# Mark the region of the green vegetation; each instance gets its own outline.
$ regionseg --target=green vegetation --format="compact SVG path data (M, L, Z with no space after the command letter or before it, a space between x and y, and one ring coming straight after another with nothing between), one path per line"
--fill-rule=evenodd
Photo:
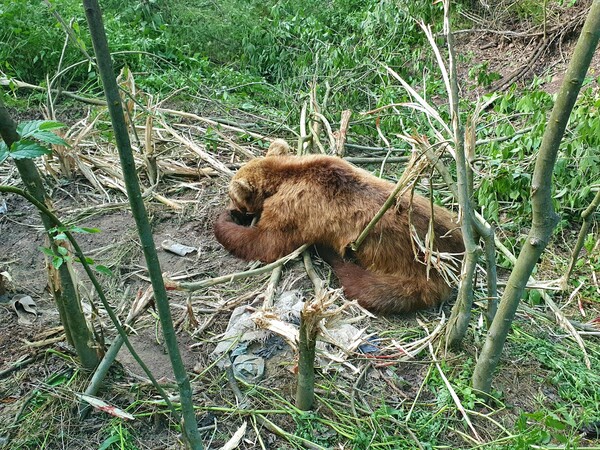
M398 134L421 135L436 143L431 124L421 112L399 106L368 115L360 113L413 100L384 67L390 66L441 112L442 120L449 122L444 83L418 21L431 24L437 44L442 48L441 4L427 0L348 0L260 1L225 0L221 2L108 0L102 2L106 29L116 71L128 67L134 75L136 88L189 113L249 124L270 137L297 138L301 107L309 102L312 88L327 120L337 129L342 110L353 110L347 142L370 147L368 156L385 157L389 144L391 156L406 156L410 148ZM300 448L304 439L324 448L387 449L416 448L416 439L424 449L445 448L525 449L561 445L567 449L599 444L597 438L583 438L581 428L600 422L600 346L597 335L583 336L592 368L587 368L580 347L540 310L541 290L527 291L525 310L520 309L506 348L492 405L484 405L471 387L471 375L486 332L475 322L469 327L466 351L454 355L426 348L416 358L405 361L399 346L391 357L350 360L364 373L347 366L316 374L316 411L301 412L292 405L289 386L241 385L241 391L251 408L241 408L222 372L208 363L193 385L197 417L207 418L203 438L224 444L242 423L262 432L272 422L287 432L264 447ZM486 104L476 124L477 147L474 161L476 210L495 226L499 238L514 255L519 252L531 223L531 174L554 99L541 77L497 93L487 93L502 75L472 55L459 59L463 75L460 108L464 124L479 104ZM0 77L71 92L89 98L102 98L102 91L81 3L77 0L50 0L51 3L14 0L0 4ZM562 142L554 172L554 205L561 218L548 254L537 268L537 279L557 280L566 269L582 213L600 188L600 74L588 74ZM65 392L86 390L85 379L66 355L49 352L46 359L53 363L7 429L22 448L51 448L55 442L49 431L64 427L57 411L67 411L75 400ZM90 445L104 449L145 448L145 432L169 413L165 403L136 383L117 386L114 403L136 416L138 423L105 418L100 433ZM571 318L578 304L568 297L575 287L589 317L574 320L595 320L600 305L596 275L600 273L599 228L593 225L566 292L549 292L557 303L567 303L564 313ZM0 164L48 154L43 144L65 144L52 131L59 123L37 120L20 123L21 147L9 148L0 141ZM26 117L48 101L44 92L25 91L7 81L2 89L12 94L9 105ZM402 344L426 338L428 334L414 322L384 322L378 335ZM502 12L537 27L545 21L544 2L517 0ZM193 137L209 152L221 157L222 129L213 124ZM101 257L85 260L99 272L119 276L122 264ZM115 140L112 128L97 109L92 112L103 146ZM44 249L55 268L78 259L59 244L56 250ZM208 321L199 336L206 350L221 331ZM446 381L451 386L481 436L479 442L467 426ZM374 164L366 168L396 179L404 166ZM54 105L74 109L65 122L77 121L80 104L62 95ZM49 230L60 244L66 231L92 233L95 229L71 226ZM435 201L448 202L451 195L434 175ZM235 142L252 142L255 150L266 145L247 133L238 133ZM480 2L462 1L457 9L482 13ZM215 295L224 298L239 296L233 286ZM456 11L456 22L466 29L474 25ZM510 270L509 261L499 251L498 266ZM570 7L574 1L550 2L550 7ZM451 158L444 158L452 174L455 170ZM167 427L174 435L180 425L171 423ZM58 176L46 183L67 183ZM286 368L282 384L291 378ZM219 273L211 266L206 273Z

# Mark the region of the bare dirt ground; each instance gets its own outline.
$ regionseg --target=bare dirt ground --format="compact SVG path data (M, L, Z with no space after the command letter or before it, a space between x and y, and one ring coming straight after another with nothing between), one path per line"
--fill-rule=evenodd
M86 378L79 376L72 349L65 343L57 313L47 287L46 264L39 247L46 245L36 210L15 195L5 195L6 211L0 215L0 271L9 274L8 292L0 306L0 448L11 439L6 448L97 448L111 436L124 436L140 448L181 448L173 423L169 424L166 410L127 351L123 349L98 397L140 416L125 433L104 413L96 410L83 422L76 421L74 393L85 391ZM170 291L169 295L183 360L193 379L194 403L201 406L198 417L205 441L215 448L222 446L243 422L243 416L233 412L241 405L223 370L209 356L224 331L234 306L255 303L270 279L269 274L206 289L190 295ZM246 270L248 265L228 255L213 238L211 225L218 211L226 205L226 177L173 178L158 190L167 198L182 202L178 211L155 199L147 202L163 272L186 281L210 278ZM55 205L62 217L79 225L99 228L101 233L78 236L87 255L112 269L115 277L101 277L111 303L124 319L133 300L143 294L149 284L133 220L119 191L107 189L103 194L78 172L72 179L45 177ZM430 367L427 350L423 358L410 361L372 362L360 355L352 355L348 361L361 370L358 374L347 368L321 373L320 383L360 397L362 404L378 409L378 400L385 397L389 406L418 398L424 403L437 401L432 391L417 393ZM551 404L558 395L555 388L544 381L547 370L510 352L496 383L509 407L499 418L509 427L521 411L533 412L538 404ZM503 76L488 88L497 87L528 61L540 42L533 39L478 31L459 35L459 52L469 59L489 62L488 70ZM174 394L172 373L155 312L152 305L136 324L130 340L155 375ZM260 382L254 408L273 409L271 400L256 401L261 396L278 396L293 402L295 384L293 353L282 344L273 344L275 357L268 359L264 378ZM571 34L565 33L534 60L518 82L527 83L533 73L547 75L546 90L555 93L572 47ZM259 436L266 448L293 448L264 425L253 422L239 448L255 448ZM364 321L370 332L394 337L395 330L419 330L415 316L402 318L381 318ZM298 289L310 296L310 285L300 264L285 269L279 291ZM30 317L31 323L21 323L9 301L14 294L28 294L37 304L37 317ZM199 249L183 258L163 250L159 244L168 239ZM98 304L97 297L79 269L83 305ZM293 433L297 425L286 414L268 416L280 427ZM418 316L431 331L440 318L440 312L427 312ZM14 171L5 165L0 172L0 183L17 184ZM472 419L491 440L495 431L483 418ZM92 315L96 328L111 329L105 314ZM462 356L448 357L448 368L460 371ZM342 396L339 404L321 405L319 412L325 413L333 406L349 409ZM600 52L596 52L591 74L600 74ZM314 427L313 434L326 440L328 431ZM459 447L465 443L456 435L448 439ZM414 337L398 334L407 343L421 336L417 333ZM330 275L326 266L318 266L323 278ZM231 156L220 155L225 164ZM462 73L466 85L470 75ZM113 337L110 331L105 337L109 342ZM75 121L58 116L72 125ZM481 88L472 88L469 92L480 92ZM189 301L193 314L186 308ZM467 349L473 356L476 349Z

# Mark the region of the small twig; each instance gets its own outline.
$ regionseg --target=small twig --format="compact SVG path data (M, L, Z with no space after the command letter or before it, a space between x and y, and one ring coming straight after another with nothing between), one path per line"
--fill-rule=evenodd
M315 79L313 82L309 83L310 89L309 98L310 96L310 114L309 127L310 133L312 137L313 147L312 151L314 151L314 145L316 145L321 153L324 153L324 149L320 141L319 137L321 133L321 122L318 120L314 120L314 117L318 117L320 113L320 108L316 98L316 94L317 84Z
M20 370L29 365L35 362L44 356L44 352L39 352L35 354L35 355L20 361L18 361L8 368L0 372L0 380L5 378L12 373L16 371Z
M363 381L367 373L372 366L371 362L368 362L363 368L360 373L352 387L350 395L350 404L353 415L356 419L358 417L355 404L355 395L360 385Z
M263 308L268 308L272 307L274 303L274 299L278 283L280 281L283 269L283 264L273 269L269 282L266 289L264 293Z
M44 2L52 14L62 27L71 41L87 59L89 61L93 63L94 59L87 51L80 40L78 39L73 30L56 10L56 6L51 4L49 0L44 0Z
M205 151L197 144L178 133L172 128L163 120L161 120L162 126L177 140L186 146L193 151L216 170L229 177L233 176L233 172L221 162Z
M228 382L236 398L237 402L237 407L244 410L249 409L251 404L249 400L242 392L238 384L234 374L232 364L228 363L225 370Z
M349 162L356 164L370 164L386 162L389 163L404 163L409 161L411 157L343 157L343 159Z
M568 286L568 282L575 265L577 261L581 250L583 246L592 222L593 214L600 204L600 188L596 193L596 194L590 205L582 212L581 217L584 220L580 230L576 244L572 252L570 262L566 272L561 282L561 289L566 290Z
M315 295L318 297L323 294L324 286L324 282L317 274L312 263L311 257L309 251L303 251L303 260L306 272L313 285L315 291Z
M227 129L227 130L248 135L257 139L268 142L271 142L275 139L267 138L266 136L247 130L234 126L227 125L221 122L220 122L196 115L196 114L179 111L167 108L157 108L157 112L191 119L204 123L217 128Z
M414 152L402 176L398 181L394 189L380 209L354 242L350 245L353 251L357 251L360 246L377 223L396 200L397 196L401 196L415 183L414 174L415 171L419 172L423 166L427 164L427 160Z
M300 133L298 138L297 151L298 156L305 154L308 146L308 142L311 138L311 136L307 134L306 123L307 110L308 106L306 102L304 102L301 109L300 116L300 120L299 127Z
M313 113L321 122L325 128L327 133L326 132L329 142L329 153L334 152L336 148L336 141L335 136L332 130L331 126L329 122L323 114L319 113Z
M516 131L512 134L503 136L500 136L493 138L477 140L475 143L477 145L482 145L490 143L497 143L512 139L523 134L525 134L533 130L534 126L530 126Z
M293 434L289 433L285 431L281 428L276 425L261 414L257 414L256 417L257 420L260 424L273 433L289 441L297 443L309 449L314 450L327 450L326 448Z
M72 92L56 89L50 89L49 91L53 93L64 95L68 97L84 103L100 106L106 106L106 102L103 100L87 97L82 96ZM47 92L47 88L45 87L35 85L14 79L4 78L0 78L0 86L13 86L17 88L24 88L42 92Z

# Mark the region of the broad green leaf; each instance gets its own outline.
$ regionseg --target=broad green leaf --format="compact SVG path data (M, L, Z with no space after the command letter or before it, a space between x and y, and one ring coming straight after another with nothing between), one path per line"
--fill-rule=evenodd
M21 140L14 143L11 147L10 156L15 159L31 159L39 157L43 155L51 154L51 150L46 148L39 144L35 142L21 139Z
M17 124L17 130L22 140L29 137L33 134L40 129L40 125L45 121L42 120L37 120L33 121L28 121Z
M54 240L67 240L67 237L65 233L60 233L54 236Z
M32 137L46 143L52 144L63 145L68 145L66 141L62 138L55 134L50 131L45 131L41 130L43 131L38 131L34 132L31 136Z
M62 123L55 121L44 121L43 123L39 125L39 130L48 130L59 129L64 127L66 126Z
M542 297L542 296L539 290L533 289L529 291L529 298L530 302L534 305L538 305L541 303Z
M68 255L68 251L67 248L61 246L57 246L58 253L63 256L67 256Z
M38 249L48 256L53 257L55 256L54 251L53 253L52 249L45 247L38 247Z
M62 258L58 256L54 256L52 262L52 264L54 268L59 269L62 265L64 261L63 258Z
M553 417L549 416L551 417L546 417L545 421L545 425L556 430L565 430L567 426L564 422L557 418Z
M118 444L121 438L120 436L115 434L115 435L109 437L103 442L99 448L99 450L107 450L113 446L113 444Z

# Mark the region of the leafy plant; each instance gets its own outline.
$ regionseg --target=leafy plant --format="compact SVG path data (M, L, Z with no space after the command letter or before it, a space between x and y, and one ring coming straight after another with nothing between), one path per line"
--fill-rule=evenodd
M487 175L483 176L476 190L478 203L485 209L486 218L502 223L509 217L505 227L519 229L521 225L519 218L529 216L531 210L529 201L533 158L538 151L545 128L546 115L552 105L552 96L539 90L518 93L514 90L497 99L493 114L486 121L496 120L497 124L493 130L493 136L514 137L510 139L479 146L478 150L485 162L481 167ZM600 146L600 136L597 132L600 127L600 118L598 112L600 104L600 95L589 87L582 94L573 111L565 137L561 145L554 172L555 189L554 193L555 207L569 218L574 216L589 204L593 196L592 187L600 175L600 156L593 150ZM516 134L518 129L532 127L528 133Z
M481 63L473 65L469 70L468 74L470 78L476 81L478 85L485 87L489 87L493 82L500 79L501 75L495 72L489 72L488 65L490 64L486 61Z
M134 443L134 439L126 426L121 419L114 419L110 426L109 436L103 441L99 447L99 450L110 450L114 449L125 450L137 450L139 447Z
M65 125L59 122L51 121L35 120L37 121L29 121L20 123L17 127L17 131L20 136L20 140L13 142L9 149L4 141L0 141L0 164L10 157L13 159L31 159L50 154L51 150L40 143L49 144L68 145L64 139L63 139L50 131L61 128Z
M67 242L67 236L64 232L92 234L100 232L100 230L95 228L72 226L66 226L64 227L56 227L49 230L50 233L57 244L54 249L46 247L38 247L42 252L51 258L52 265L57 269L61 267L63 263L72 261L81 262L78 257L72 255L69 247L61 245L62 242ZM103 265L97 264L95 262L92 258L86 256L85 260L87 264L94 267L96 271L105 275L112 276L113 274L109 268Z

